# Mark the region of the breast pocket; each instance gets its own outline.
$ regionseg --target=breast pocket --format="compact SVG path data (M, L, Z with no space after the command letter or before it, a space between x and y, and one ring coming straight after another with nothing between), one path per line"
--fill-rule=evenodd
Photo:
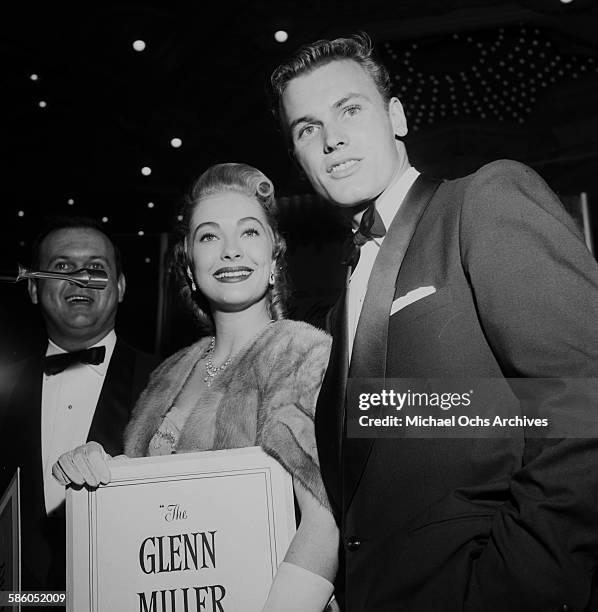
M446 286L424 297L411 303L392 314L390 318L391 324L400 323L402 324L409 321L413 321L427 314L439 309L449 307L452 303L452 299L450 286Z

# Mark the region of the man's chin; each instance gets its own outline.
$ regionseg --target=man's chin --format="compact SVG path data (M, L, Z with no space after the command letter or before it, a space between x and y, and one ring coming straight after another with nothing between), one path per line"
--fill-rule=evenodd
M80 313L76 315L70 317L64 322L71 328L80 328L91 327L97 324L97 318L87 315L89 314Z
M335 206L344 209L353 209L371 201L371 198L365 197L361 194L353 192L351 193L343 192L341 193L329 193L327 196L328 201Z
M59 326L49 326L47 330L49 338L62 348L69 351L84 349L98 342L110 332L113 327L104 327L96 322L94 325L83 325L80 321L75 324L66 325L63 320Z
M370 202L373 196L369 196L363 185L352 181L350 185L348 180L346 186L334 185L334 189L330 189L321 194L324 198L337 207L347 209L353 208L366 202Z
M93 320L78 318L74 320L70 320L66 326L66 329L67 335L71 335L74 337L93 337L102 332L102 326L98 324L98 320Z

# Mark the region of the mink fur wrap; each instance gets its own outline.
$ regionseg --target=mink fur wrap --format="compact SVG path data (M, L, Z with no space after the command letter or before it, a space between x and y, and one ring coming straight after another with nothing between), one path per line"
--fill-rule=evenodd
M176 448L176 452L238 448L259 445L297 479L327 508L328 502L320 474L314 429L314 409L330 352L330 336L303 322L280 320L269 325L236 355L231 363L197 399L197 403L184 425ZM125 453L132 458L146 456L150 440L159 427L164 416L172 406L197 362L205 355L210 339L204 338L196 343L179 351L167 359L153 372L148 385L138 400L125 433Z

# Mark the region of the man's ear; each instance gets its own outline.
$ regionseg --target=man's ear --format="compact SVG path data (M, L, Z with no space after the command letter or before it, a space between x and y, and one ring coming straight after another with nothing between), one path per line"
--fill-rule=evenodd
M31 300L33 304L38 304L37 280L33 279L28 279L28 292Z
M123 273L122 272L119 276L117 283L118 293L118 302L120 303L123 301L126 288L126 279Z
M394 97L390 99L388 106L388 112L395 136L401 138L407 135L408 131L407 123L403 107L398 98Z

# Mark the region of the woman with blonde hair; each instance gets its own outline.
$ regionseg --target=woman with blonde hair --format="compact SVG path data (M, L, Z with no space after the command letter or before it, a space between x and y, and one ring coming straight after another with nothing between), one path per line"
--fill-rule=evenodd
M338 533L321 479L313 425L315 403L328 359L330 340L325 333L305 323L285 319L285 304L288 293L284 262L285 243L277 228L273 184L261 171L244 164L219 164L208 169L196 181L183 210L174 252L174 263L183 296L210 335L172 355L155 370L147 387L139 399L125 433L125 453L129 458L177 452L239 448L259 445L292 475L295 495L301 512L300 524L274 580L263 611L323 612L331 596L338 562ZM108 458L99 445L91 442L61 456L53 470L59 482L97 486L110 480Z

